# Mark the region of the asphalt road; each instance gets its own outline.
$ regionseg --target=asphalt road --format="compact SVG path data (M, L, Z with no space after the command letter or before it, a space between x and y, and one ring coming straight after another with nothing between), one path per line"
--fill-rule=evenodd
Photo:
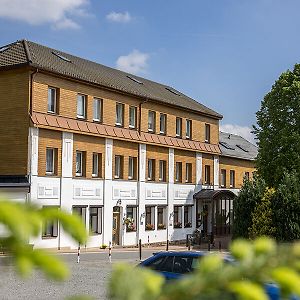
M58 254L66 262L70 269L71 273L71 277L65 282L55 282L45 278L41 272L35 271L30 278L23 280L15 273L13 261L8 257L0 257L0 299L8 300L23 299L64 299L76 295L88 295L93 297L93 299L108 299L107 294L107 284L111 273L112 267L115 263L122 262L126 262L135 265L139 262L139 255L137 251L120 251L112 253L112 263L109 262L108 253L81 253L80 258L80 264L77 263L77 253L67 254ZM143 250L143 259L152 255L153 250Z

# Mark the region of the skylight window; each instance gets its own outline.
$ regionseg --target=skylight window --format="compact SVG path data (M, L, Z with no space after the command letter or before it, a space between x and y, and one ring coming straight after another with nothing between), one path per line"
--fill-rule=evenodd
M131 76L127 75L127 79L128 78L135 82L139 84L143 84L143 82L142 82L136 78Z
M0 53L1 53L9 49L11 47L9 46L5 46L0 48Z
M222 141L218 142L224 147L227 149L231 150L235 150L236 149L227 143L225 142L220 142Z
M52 55L53 54L59 58L67 62L71 62L71 60L70 60L64 56L57 52L52 51Z
M174 94L178 96L180 96L180 93L177 91L169 87L165 87L167 90Z
M242 146L237 144L236 146L245 152L250 152Z

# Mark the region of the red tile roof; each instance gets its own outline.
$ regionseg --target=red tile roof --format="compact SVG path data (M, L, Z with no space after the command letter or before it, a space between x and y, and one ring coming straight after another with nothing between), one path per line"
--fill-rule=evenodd
M31 119L35 127L46 128L65 131L70 131L81 134L83 133L98 136L119 139L135 142L139 142L161 146L165 146L183 149L184 150L196 150L213 154L221 154L220 149L218 145L209 144L196 141L190 141L177 138L141 132L140 134L137 131L129 129L121 128L79 120L72 119L59 116L34 112Z

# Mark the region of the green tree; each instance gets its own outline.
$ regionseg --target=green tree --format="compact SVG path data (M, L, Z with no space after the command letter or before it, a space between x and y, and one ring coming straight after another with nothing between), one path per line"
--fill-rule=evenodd
M288 70L282 74L272 87L271 91L263 99L260 110L256 113L257 121L257 126L254 126L254 130L258 143L259 151L258 149L257 166L258 172L264 179L269 187L276 187L280 184L285 172L295 171L300 179L300 166L300 77L300 65L296 64L293 71Z
M256 206L261 200L264 194L266 189L266 185L264 181L259 177L255 175L251 181L245 179L242 187L238 195L233 202L234 206L234 215L235 217L233 225L233 234L234 238L241 237L245 238L249 238L249 229L252 225L252 214L254 211Z
M285 173L282 181L279 185L277 191L276 191L272 209L274 214L274 224L276 227L276 239L284 241L290 241L300 239L300 184L298 175L294 172L290 174Z
M68 270L65 264L55 256L48 253L44 250L40 249L33 249L28 243L30 237L37 237L41 231L42 225L48 222L59 221L64 230L75 240L82 244L87 240L87 233L79 217L62 211L60 209L47 207L41 208L28 204L14 202L0 197L0 222L1 228L0 245L3 250L12 256L16 263L17 270L21 276L28 276L32 272L33 268L37 268L44 272L44 274L50 278L58 280L62 280L67 278L69 274Z
M275 191L272 187L271 189L267 188L261 200L257 204L254 210L251 215L252 220L252 224L249 230L249 237L254 238L261 236L266 236L275 237L276 231L274 224L274 219L272 207L272 203L274 198Z

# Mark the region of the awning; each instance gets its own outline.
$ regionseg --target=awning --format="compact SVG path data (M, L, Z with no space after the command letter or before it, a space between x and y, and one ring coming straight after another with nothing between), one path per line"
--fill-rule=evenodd
M0 189L3 188L28 188L29 191L30 186L29 179L28 181L28 176L24 175L9 175L5 176L0 176Z
M232 191L228 190L216 190L208 189L204 189L194 194L193 198L196 200L212 200L225 197L230 197L228 198L232 199L236 196Z

